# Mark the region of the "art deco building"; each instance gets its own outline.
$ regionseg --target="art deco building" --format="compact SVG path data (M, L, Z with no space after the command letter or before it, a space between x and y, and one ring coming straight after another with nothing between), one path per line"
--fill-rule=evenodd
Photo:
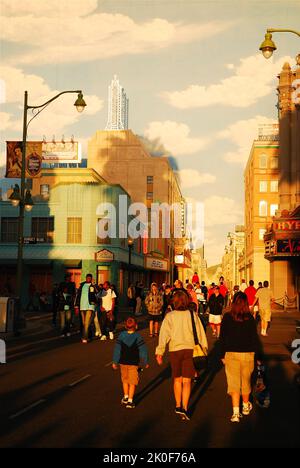
M115 75L109 87L108 98L108 118L106 128L106 130L124 130L128 129L128 113L129 101L123 88L120 84L118 79L116 75Z

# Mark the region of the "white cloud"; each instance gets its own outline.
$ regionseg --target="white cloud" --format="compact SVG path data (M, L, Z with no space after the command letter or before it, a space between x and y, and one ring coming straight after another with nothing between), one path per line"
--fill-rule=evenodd
M208 38L218 34L229 28L234 22L214 21L201 24L194 23L172 22L159 18L155 18L143 23L138 23L128 16L120 14L113 14L93 12L97 5L96 1L81 2L80 0L54 0L47 2L28 0L21 5L19 1L2 0L3 5L0 11L1 34L2 40L28 46L20 53L10 58L10 63L27 64L65 63L90 61L127 54L151 53L178 44L183 44Z
M150 139L159 139L162 144L175 156L180 155L187 155L195 153L202 150L209 144L209 138L196 138L190 136L190 128L186 124L168 120L163 122L157 121L151 122L145 131L145 135Z
M233 199L227 197L223 197L218 195L214 195L204 200L204 206L205 226L208 227L227 225L243 224L244 213L241 205Z
M32 15L36 17L45 16L52 17L56 17L60 15L66 15L69 17L80 16L84 16L90 13L96 9L98 5L98 0L51 0L51 2L47 2L39 0L27 0L24 2L20 2L20 0L1 0L1 5L0 10L1 16L5 16L9 17L16 16Z
M261 98L269 94L274 92L274 83L276 76L280 71L284 63L293 61L292 57L284 57L275 61L274 58L266 60L260 53L240 60L238 67L230 64L225 67L230 70L234 70L234 74L227 78L222 79L219 83L211 84L205 86L197 84L193 84L181 91L169 92L164 92L160 94L171 106L182 109L198 108L219 105L241 108L245 108L254 104Z
M276 123L276 120L258 115L250 119L237 121L229 126L229 127L218 134L216 138L223 139L227 139L237 147L232 151L225 153L224 158L228 163L235 163L245 165L248 159L252 145L254 139L258 139L258 129L260 124L269 124Z
M82 114L79 114L74 106L77 95L72 93L63 95L51 104L39 115L32 122L29 127L29 133L30 137L36 136L40 139L44 134L49 138L58 131L62 133L70 126L74 124L86 115L94 115L103 108L103 101L96 96L92 95L84 95L87 106ZM27 74L22 70L18 68L5 66L0 66L0 75L6 84L6 102L11 103L20 104L19 115L22 115L23 98L24 90L28 90L28 105L40 105L47 101L52 97L59 93L59 91L51 89L42 77L32 74ZM1 118L1 131L10 130L22 132L22 120L13 120L11 114L2 112ZM28 122L33 115L29 109L28 116ZM56 136L60 138L61 134Z
M197 170L193 169L183 169L178 172L181 187L184 189L197 187L204 184L211 184L215 182L216 180L216 176L212 174L206 173L202 173Z

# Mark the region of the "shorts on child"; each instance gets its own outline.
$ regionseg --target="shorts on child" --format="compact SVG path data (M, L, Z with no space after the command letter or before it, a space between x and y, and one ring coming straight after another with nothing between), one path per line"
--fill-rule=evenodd
M221 315L217 315L209 314L209 324L220 325L222 321L222 317Z
M130 365L126 365L120 364L121 374L121 378L122 382L131 385L133 385L137 386L139 382L138 366Z

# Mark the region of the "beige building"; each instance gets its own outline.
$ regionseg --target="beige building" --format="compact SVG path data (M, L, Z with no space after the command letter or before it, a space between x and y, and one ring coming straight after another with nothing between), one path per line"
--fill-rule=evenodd
M120 184L129 194L133 202L143 203L150 209L152 203L156 202L169 204L178 203L182 205L184 212L184 202L176 176L167 157L153 157L146 150L137 136L130 130L122 131L97 131L88 144L88 167L93 168L110 184ZM184 241L174 239L173 224L174 219L171 214L171 235L169 239L164 238L160 229L160 234L159 238L144 239L144 252L146 256L145 268L153 270L152 280L157 282L172 281L178 274L177 268L181 269L188 267L188 259L185 260ZM175 266L175 255L183 255L183 262ZM184 235L184 216L180 215L179 221L182 225L182 230Z
M279 154L279 210L270 228L265 237L265 256L270 262L270 272L271 286L275 295L287 308L299 306L300 286L300 167L300 145L299 141L300 129L300 56L298 56L296 68L292 69L289 64L285 63L279 76L278 94L280 147Z
M244 226L236 225L234 232L229 232L227 237L229 242L225 248L225 252L222 258L222 275L224 278L227 286L230 291L232 291L234 286L241 283L241 279L239 272L238 263L240 256L244 250L245 240L245 235Z
M245 200L245 246L244 251L238 260L239 276L249 282L250 279L254 280L256 286L259 281L270 280L270 263L264 258L264 236L268 228L272 224L272 219L278 209L279 199L279 171L278 166L279 140L278 125L262 125L259 129L259 136L253 143L244 174Z

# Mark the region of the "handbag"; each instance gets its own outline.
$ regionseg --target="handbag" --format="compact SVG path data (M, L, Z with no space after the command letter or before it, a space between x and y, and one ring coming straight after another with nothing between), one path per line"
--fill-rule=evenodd
M193 351L193 358L194 366L197 371L199 371L207 368L208 364L208 358L206 349L202 347L202 346L199 341L197 333L195 321L194 316L194 312L190 311L191 316L193 333L195 345Z

